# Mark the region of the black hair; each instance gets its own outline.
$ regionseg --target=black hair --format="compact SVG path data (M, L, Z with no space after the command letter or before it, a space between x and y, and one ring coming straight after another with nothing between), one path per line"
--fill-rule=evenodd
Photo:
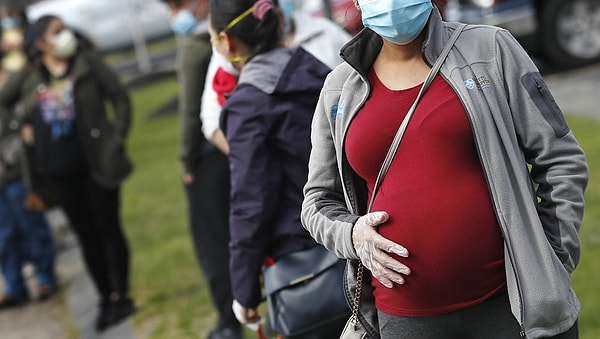
M31 29L31 37L33 41L37 40L38 39L43 39L44 34L45 34L50 24L53 20L60 20L60 18L56 16L52 15L46 15L41 17L32 24Z
M47 15L39 18L34 23L30 25L25 38L24 49L26 54L29 61L32 61L36 59L41 56L41 53L35 44L35 39L42 39L52 20L59 18L52 15Z
M61 20L60 17L53 15L44 15L37 20L31 25L26 39L25 50L30 62L41 55L41 51L39 51L35 44L35 40L42 39L50 24L54 20ZM92 40L90 39L81 32L77 30L71 29L78 41L78 50L94 50L96 47Z
M274 7L266 12L261 21L251 13L245 17L228 30L227 33L239 39L251 49L253 56L273 49L281 45L281 32L280 19ZM210 0L210 9L211 23L216 32L221 32L236 18L250 8L254 6L257 0ZM273 0L274 6L278 6L277 1Z

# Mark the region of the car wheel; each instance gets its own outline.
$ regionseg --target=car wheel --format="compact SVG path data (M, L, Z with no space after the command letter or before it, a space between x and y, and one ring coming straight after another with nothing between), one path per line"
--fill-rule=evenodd
M552 63L560 67L572 67L587 64L600 59L600 2L596 0L547 0L540 11L540 36L544 53Z

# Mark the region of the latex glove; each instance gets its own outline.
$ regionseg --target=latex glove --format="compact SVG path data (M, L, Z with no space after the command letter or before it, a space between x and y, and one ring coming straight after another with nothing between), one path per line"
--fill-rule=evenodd
M259 314L257 309L248 309L241 305L238 301L234 299L232 307L234 313L238 321L253 331L257 332L263 322L262 318Z
M356 252L364 266L370 270L373 276L385 286L389 288L393 288L393 283L402 284L405 282L403 275L410 275L410 269L387 253L393 253L401 257L408 257L408 250L402 246L392 241L385 238L378 233L377 227L387 221L390 218L386 212L373 212L360 217L354 225L352 233L352 239Z

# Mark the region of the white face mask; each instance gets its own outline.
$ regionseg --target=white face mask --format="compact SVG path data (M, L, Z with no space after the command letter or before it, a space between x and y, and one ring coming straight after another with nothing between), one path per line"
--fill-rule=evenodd
M212 50L213 56L218 65L225 71L233 75L239 75L239 70L236 69L231 62L230 62L221 54L216 50L214 46L213 45Z
M76 37L72 31L68 29L64 29L58 33L52 40L53 49L52 54L59 58L68 58L74 55L77 49L78 45L78 41Z

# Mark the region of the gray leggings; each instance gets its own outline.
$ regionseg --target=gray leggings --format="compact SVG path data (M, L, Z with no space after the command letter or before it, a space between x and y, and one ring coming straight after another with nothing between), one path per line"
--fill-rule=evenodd
M392 315L378 311L380 331L382 339L500 339L521 339L519 325L511 313L507 292L503 292L496 295L478 305L459 311L437 316L419 317L405 317ZM578 324L576 324L565 333L552 337L556 339L575 339L579 338Z

